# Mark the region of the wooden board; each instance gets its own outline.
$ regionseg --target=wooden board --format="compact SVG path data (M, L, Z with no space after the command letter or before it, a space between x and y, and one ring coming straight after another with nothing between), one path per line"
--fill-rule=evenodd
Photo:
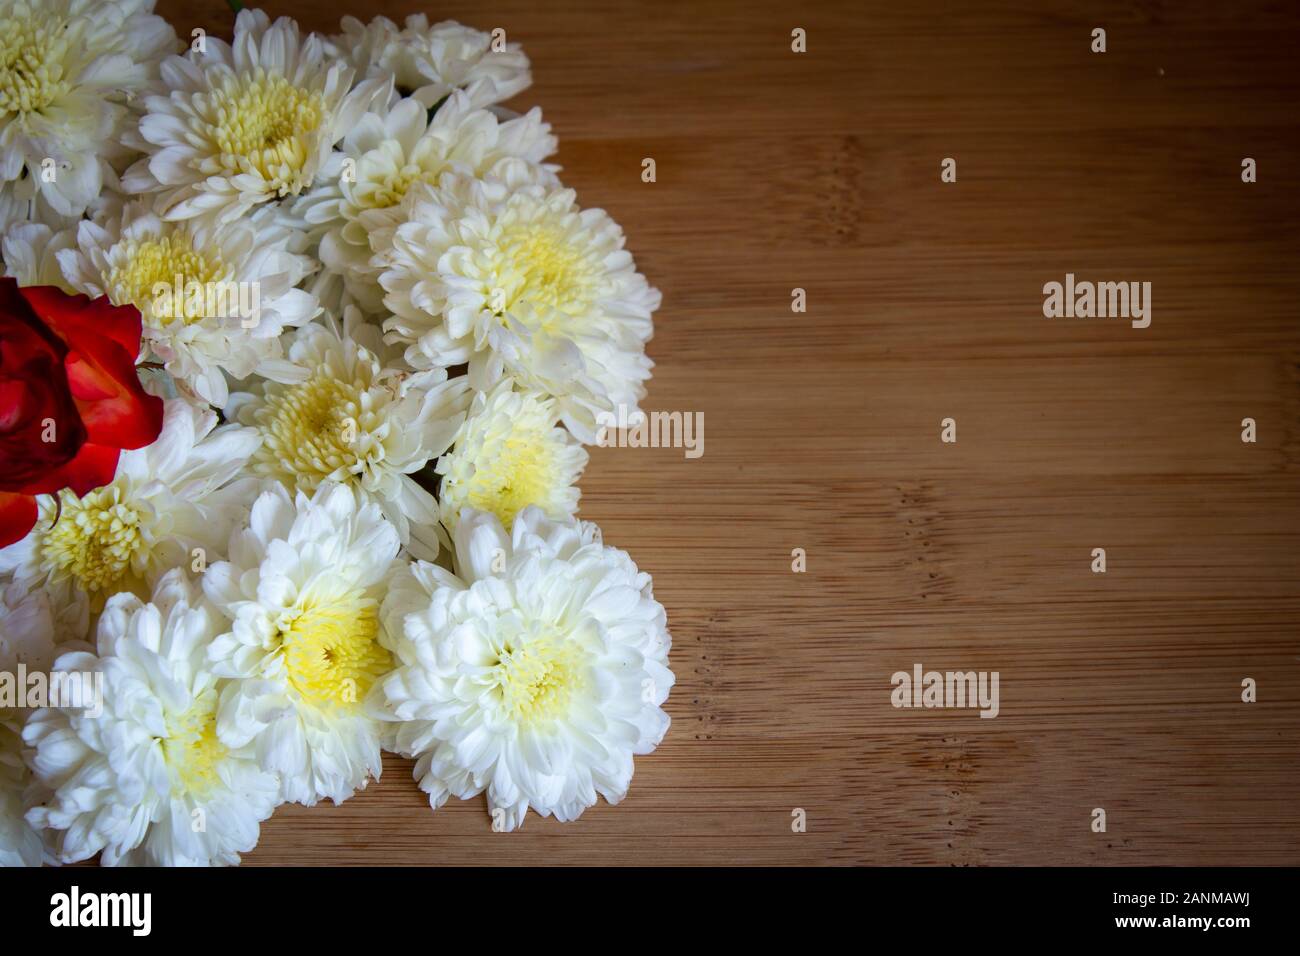
M604 207L625 226L640 268L663 291L648 408L705 413L705 455L688 461L680 449L598 449L583 481L583 512L652 574L674 635L672 729L656 754L640 760L628 800L564 825L530 816L521 832L493 834L482 798L430 812L403 759L387 758L382 780L340 807L280 808L247 864L846 864L1300 864L1300 339L1296 228L1300 18L1283 3L892 3L532 3L430 3L430 15L507 31L532 57L536 84L513 105L540 104L560 137L563 174L585 205ZM1070 272L1083 279L1152 282L1152 324L1043 318L1042 286ZM999 671L1001 714L893 708L890 675L913 668ZM418 1L268 0L266 10L330 31L341 13L398 17L428 7ZM164 0L159 7L183 35L197 25L228 36L230 17L220 0ZM957 159L957 183L940 183L942 158ZM1242 157L1258 161L1258 183L1241 182ZM1089 52L1095 26L1107 29L1107 53ZM791 549L806 548L807 573L791 573ZM940 442L942 418L957 420L957 443ZM792 288L807 290L807 313L791 313ZM1258 442L1240 441L1242 418L1257 420ZM792 28L807 30L807 53L791 52ZM1107 573L1089 570L1096 547L1107 549ZM657 182L640 181L644 157L656 159ZM1245 677L1258 682L1258 702L1240 700ZM806 810L807 832L792 833L793 809ZM1107 810L1106 833L1090 829L1096 807Z

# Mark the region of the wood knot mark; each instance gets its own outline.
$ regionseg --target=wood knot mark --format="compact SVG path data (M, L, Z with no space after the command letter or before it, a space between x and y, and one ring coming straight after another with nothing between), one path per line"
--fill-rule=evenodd
M896 516L902 526L903 546L900 552L905 571L915 583L916 593L921 601L931 603L944 600L954 594L954 583L946 569L946 561L943 553L946 539L943 526L943 516L937 504L937 493L929 482L904 482L897 487L897 505Z
M713 611L697 632L695 642L689 648L691 658L683 663L690 669L688 680L682 680L680 671L676 692L689 691L693 737L697 740L712 740L720 719L717 713L715 692L721 680L721 663L717 651L726 644L725 640L714 640L715 637L725 637L721 611Z
M865 178L871 165L868 151L858 136L812 137L779 176L780 203L787 206L793 197L800 197L799 238L817 246L842 246L859 244L864 238L864 228L874 213L863 190L871 187Z
M853 244L860 241L864 215L862 180L867 163L866 151L859 137L850 135L836 140L829 161L825 184L826 218L830 233L838 243Z

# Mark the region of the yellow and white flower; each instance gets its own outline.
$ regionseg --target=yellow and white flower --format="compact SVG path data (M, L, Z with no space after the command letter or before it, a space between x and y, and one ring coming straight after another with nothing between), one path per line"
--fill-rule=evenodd
M667 664L670 641L664 609L653 597L649 575L639 571L625 552L602 545L598 529L589 523L551 522L534 507L518 515L509 538L494 515L465 511L456 531L456 573L419 561L396 576L383 607L386 644L400 665L371 691L372 712L396 725L395 750L418 761L413 771L435 810L451 796L466 798L486 790L495 828L509 830L520 825L529 806L542 815L572 821L601 796L615 804L625 796L633 774L633 755L652 753L670 725L662 706L675 679Z
M57 256L63 249L76 249L76 229L72 227L56 230L42 223L22 222L8 228L0 242L4 263L4 274L16 279L20 286L54 286L71 293L76 291L64 276Z
M61 636L60 622L46 592L41 589L27 590L20 582L9 580L0 585L0 673L14 673L20 663L30 670L47 671L58 653L56 648ZM4 709L0 706L0 714L4 714Z
M391 656L382 643L379 610L389 579L398 565L399 536L374 503L366 503L346 486L326 482L311 497L301 492L294 496L274 483L255 500L247 528L231 536L228 561L212 565L202 579L206 595L234 621L208 648L215 672L236 680L223 696L218 721L219 739L233 747L254 745L262 766L280 774L283 800L311 805L324 797L340 803L380 774L380 724L363 709L367 692L391 668Z
M588 453L568 431L557 426L558 416L554 400L535 392L515 392L511 380L500 382L490 393L476 393L467 418L455 438L452 450L438 460L437 471L442 477L439 492L443 522L447 528L454 529L462 507L493 513L505 527L511 526L517 514L529 505L537 505L548 517L559 520L571 517L577 509L580 493L576 483L588 460Z
M536 107L526 115L502 123L490 111L474 108L468 94L456 92L429 119L426 107L413 98L401 99L391 106L376 105L343 138L337 175L322 177L321 183L297 202L295 210L313 231L321 233L320 256L325 268L342 275L348 289L371 313L381 310L383 293L370 261L372 254L371 236L385 236L405 220L404 198L414 182L436 184L444 172L454 168L473 176L493 175L508 159L526 162L538 181L555 182L553 167L541 165L556 149L556 140Z
M103 865L231 865L257 844L259 825L274 809L279 786L275 776L259 768L250 751L227 746L217 736L217 711L224 687L208 667L206 649L224 623L179 568L161 577L149 604L130 593L111 598L99 623L97 653L65 653L55 664L56 670L96 675L102 682L101 714L85 708L44 708L33 713L24 730L37 792L26 820L51 838L57 860L70 864L102 852Z
M280 335L288 327L302 326L320 311L314 296L296 286L316 268L313 260L292 250L301 239L272 216L257 215L224 225L206 219L169 222L156 215L147 203L135 202L102 223L83 220L77 232L77 249L57 253L66 282L76 291L95 297L106 295L114 305L134 305L143 315L143 339L152 354L178 382L204 401L221 407L228 399L227 375L240 380L254 373L280 380L289 370L284 366Z
M257 430L231 425L217 427L217 414L182 399L166 400L163 427L157 440L145 448L122 452L114 481L79 498L70 490L38 497L39 519L25 538L0 550L0 577L9 576L23 588L43 589L67 626L67 639L87 637L92 614L98 615L110 597L125 590L147 600L155 583L168 570L180 567L198 569L219 555L234 524L242 518L256 489L255 479L240 475L260 441Z
M500 42L494 50L492 35L448 20L431 26L425 14L408 15L402 27L382 15L365 24L350 15L341 20L342 34L329 40L336 55L349 61L356 69L358 77L377 78L393 77L398 90L417 99L427 110L456 90L465 90L474 106L483 107L504 101L532 85L528 59L517 42Z
M28 714L26 707L0 705L0 866L40 866L45 857L42 836L25 821L26 798L30 785L30 774L23 758L22 727ZM58 653L59 626L48 596L43 590L28 591L12 580L0 587L0 674L17 675L20 664L29 673L37 672L48 673ZM82 647L80 643L69 642L65 647Z
M444 368L415 373L396 366L376 327L365 324L356 310L349 310L342 331L329 324L312 324L296 332L287 357L297 371L294 384L260 383L255 391L234 395L226 414L260 433L263 443L250 461L250 471L258 477L276 479L291 491L313 492L325 482L345 484L365 501L377 504L411 553L433 560L440 547L437 500L411 476L447 449L464 419L470 395L464 376L449 380Z
M23 760L22 720L11 713L0 712L0 867L40 866L44 858L43 841L40 834L25 819L25 794L29 788L30 774Z
M113 164L128 155L118 143L130 117L126 103L157 77L159 60L176 48L176 36L170 25L152 13L153 0L1 0L0 5L0 228L30 218L53 226L57 220L79 217L105 188L118 188Z
M233 46L217 38L205 37L206 50L167 58L161 65L161 85L147 99L137 135L125 137L128 144L147 154L122 176L127 191L157 193L161 214L169 220L209 215L226 222L237 220L262 203L301 193L315 181L336 142L356 123L373 98L387 96L387 84L380 79L363 81L350 91L353 70L343 62L326 60L322 39L313 34L301 39L296 22L281 17L272 24L264 11L244 9L237 15Z
M374 257L393 317L384 323L391 341L407 343L406 360L419 368L468 363L471 385L484 391L506 376L523 388L555 395L561 420L584 443L596 442L598 414L635 413L653 364L644 353L661 296L636 269L620 227L600 209L579 210L572 190L509 181L473 180L451 174L435 189L417 185L411 196L408 221L396 229L387 248Z

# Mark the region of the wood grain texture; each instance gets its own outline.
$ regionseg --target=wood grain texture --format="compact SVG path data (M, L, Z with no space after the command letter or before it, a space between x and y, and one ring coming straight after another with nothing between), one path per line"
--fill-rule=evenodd
M510 3L439 3L428 12L488 29L501 25L532 57L536 84L512 105L540 104L560 138L563 175L585 205L604 207L625 226L640 268L665 295L650 353L657 363L647 408L705 413L705 456L691 461L673 449L597 449L583 481L582 512L651 573L674 635L670 733L655 755L641 759L625 804L595 807L570 826L530 816L521 832L493 834L482 797L430 813L404 759L387 758L382 780L340 807L280 808L247 864L901 864L1300 864L1300 547L1300 339L1296 251L1300 17L1283 3L819 3L804 11L782 2ZM1153 325L1042 318L1042 284L1069 271L1084 279L1152 281ZM889 676L918 662L930 668L999 671L1001 715L893 709ZM330 31L341 13L401 15L429 8L417 0L267 0L266 10ZM229 35L223 2L163 2L158 7L185 34L195 25ZM1088 52L1092 27L1108 29L1108 53ZM958 159L958 183L940 184L939 162ZM939 421L957 419L958 443L939 443ZM1108 573L1090 573L1091 548L1107 548ZM1241 418L1258 420L1258 444L1240 442ZM807 289L808 313L790 313L791 288ZM1259 703L1240 702L1242 678L1258 680ZM808 53L790 52L792 27L808 30ZM1244 156L1258 160L1259 183L1240 182ZM1090 832L1091 808L1107 809L1108 833ZM641 158L656 158L658 182L640 182ZM793 547L807 549L808 573L791 573ZM791 833L794 807L807 810L808 832Z

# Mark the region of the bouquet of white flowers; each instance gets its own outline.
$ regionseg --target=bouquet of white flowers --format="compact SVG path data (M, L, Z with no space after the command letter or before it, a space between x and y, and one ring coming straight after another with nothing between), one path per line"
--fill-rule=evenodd
M240 10L231 44L194 29L186 45L146 0L0 0L0 517L0 863L233 864L257 843L260 823L282 802L344 801L380 774L382 749L416 759L414 775L433 807L485 792L495 830L521 826L527 809L573 821L601 795L614 804L628 791L635 755L652 752L668 729L669 635L648 575L575 515L579 479L604 422L636 412L652 364L644 353L661 295L637 272L619 226L600 209L581 209L548 160L558 144L538 108L519 116L496 105L530 86L529 62L516 43L450 22L343 19L338 36L303 35L293 20Z

